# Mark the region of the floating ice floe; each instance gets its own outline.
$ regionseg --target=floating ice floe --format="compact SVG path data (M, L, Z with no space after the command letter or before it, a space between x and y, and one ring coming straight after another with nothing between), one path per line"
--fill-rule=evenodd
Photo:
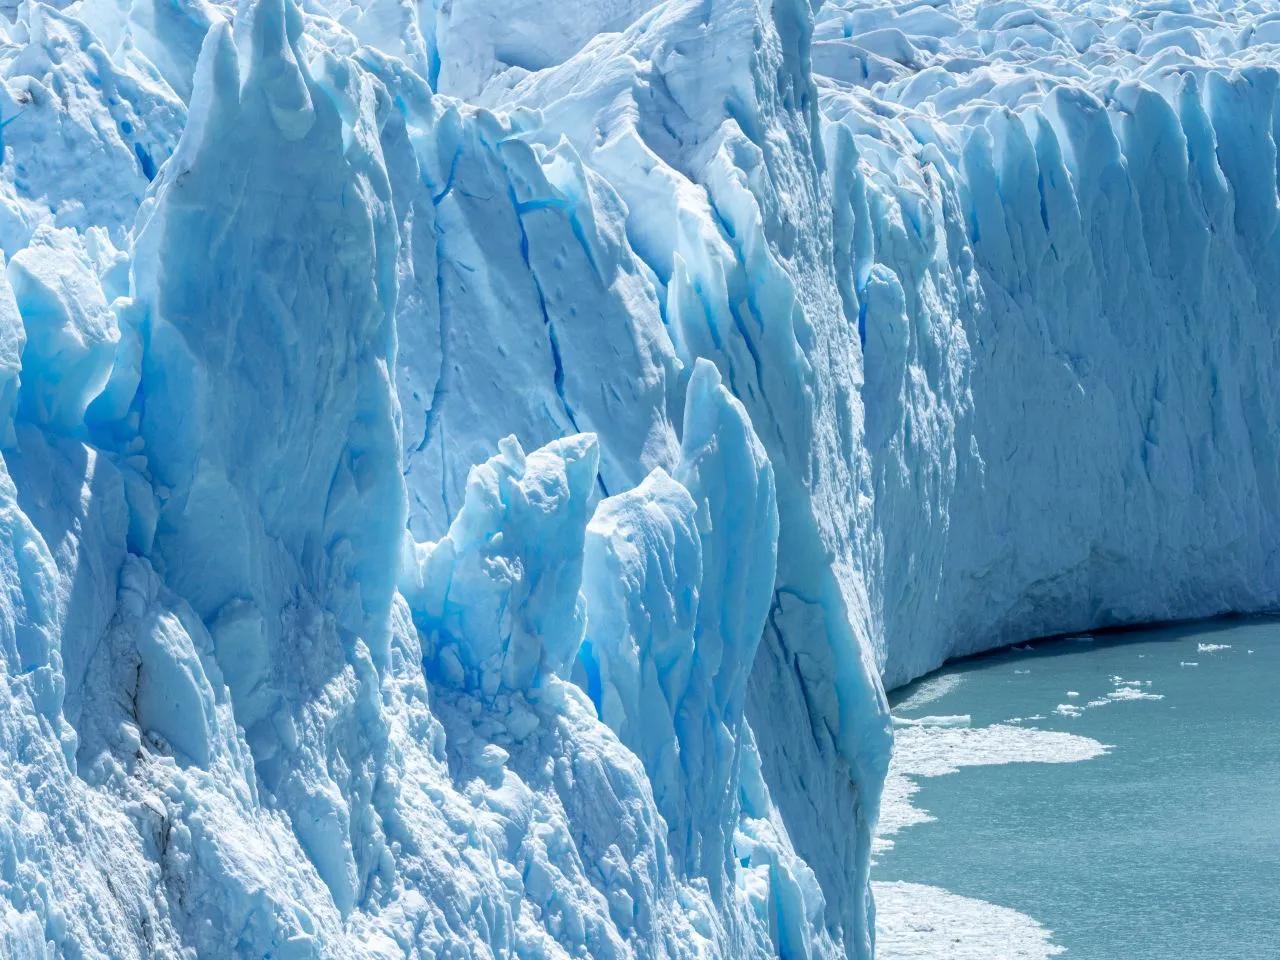
M1118 687L1107 695L1108 699L1115 701L1128 701L1149 700L1154 701L1164 699L1164 695L1149 692L1138 686L1123 685Z

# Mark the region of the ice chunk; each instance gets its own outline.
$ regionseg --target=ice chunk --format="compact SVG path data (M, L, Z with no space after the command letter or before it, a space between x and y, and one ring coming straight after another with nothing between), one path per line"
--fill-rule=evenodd
M0 252L0 446L8 447L14 443L14 420L18 401L22 352L25 345L26 334L7 274L4 256Z
M725 390L715 367L699 360L690 378L685 406L683 449L675 480L657 470L637 488L602 502L588 528L583 594L587 604L588 628L577 671L603 718L644 761L659 806L670 828L673 851L686 870L706 876L719 891L731 873L731 844L739 801L739 744L747 679L773 590L778 524L772 470L740 404Z
M79 235L74 230L39 227L29 245L16 253L7 268L8 280L25 332L25 345L18 341L22 364L19 416L63 433L80 432L87 406L105 384L114 359L114 348L120 337L117 321L107 304L102 289ZM15 335L9 333L10 350Z
M526 456L514 436L503 441L501 452L471 472L463 505L443 540L417 548L417 567L405 589L420 627L428 638L426 655L432 660L432 673L443 682L496 694L500 690L526 690L567 671L581 642L584 617L579 591L582 576L583 540L594 490L599 453L594 436L585 434L558 440Z

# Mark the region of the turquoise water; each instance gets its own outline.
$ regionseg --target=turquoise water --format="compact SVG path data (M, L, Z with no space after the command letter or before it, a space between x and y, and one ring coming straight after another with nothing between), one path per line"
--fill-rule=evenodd
M970 714L973 727L1042 715L1019 725L1081 734L1113 747L1105 756L1076 763L967 767L951 775L922 779L914 803L938 819L902 831L876 866L875 879L924 883L1021 911L1048 927L1069 960L1274 960L1280 957L1280 621L1236 621L1198 624L1079 640L1057 641L959 663L942 671L956 686L929 702L900 706L914 688L895 694L896 714L908 717ZM1126 688L1163 699L1122 699L1087 708L1120 688L1116 679L1151 682ZM1053 713L1060 703L1083 711L1075 717ZM936 691L948 683L936 674L926 681ZM1230 645L1230 650L1202 651L1201 644Z

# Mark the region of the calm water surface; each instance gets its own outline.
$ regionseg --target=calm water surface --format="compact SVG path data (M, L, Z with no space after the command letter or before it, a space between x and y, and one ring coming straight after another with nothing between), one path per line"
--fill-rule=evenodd
M903 707L911 687L894 696L900 717L970 714L972 726L1009 722L1092 737L1113 747L1106 756L1077 763L972 767L923 781L914 802L938 819L900 832L876 866L875 879L922 882L1024 912L1048 927L1071 960L1280 960L1280 623L1275 620L1199 624L1080 640L1057 641L959 663L942 671L960 679L949 691L928 703ZM1147 698L1108 696L1127 687Z

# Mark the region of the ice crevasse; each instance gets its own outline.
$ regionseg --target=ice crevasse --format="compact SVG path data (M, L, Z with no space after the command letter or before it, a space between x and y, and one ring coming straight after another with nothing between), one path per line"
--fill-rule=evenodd
M1280 15L1263 2L1088 3L633 0L551 5L524 0L248 0L238 6L198 0L0 3L0 955L13 958L870 958L874 952L868 852L891 741L884 691L958 654L1063 630L1273 607L1280 599L1278 401Z

